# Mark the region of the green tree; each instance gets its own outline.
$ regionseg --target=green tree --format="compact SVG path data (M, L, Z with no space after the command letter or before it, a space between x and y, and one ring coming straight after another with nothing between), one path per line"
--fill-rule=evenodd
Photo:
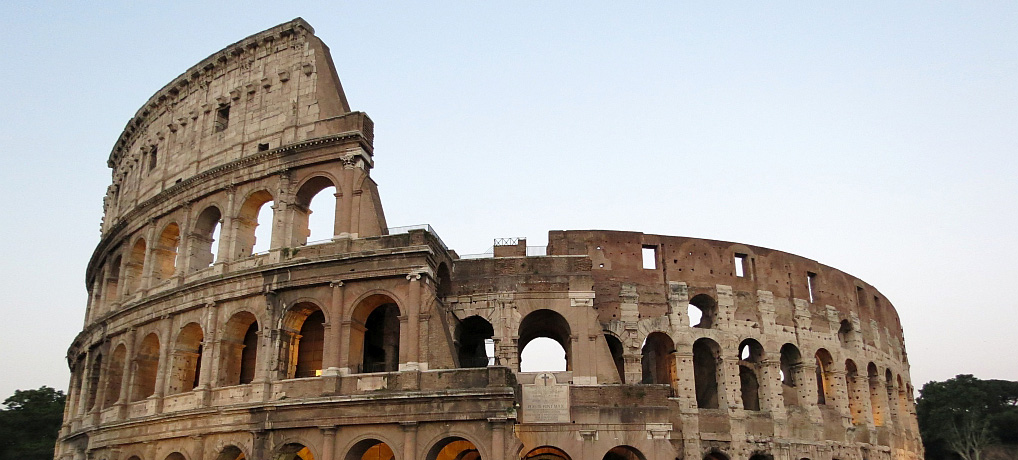
M920 430L926 450L926 460L944 460L959 457L964 460L982 460L991 447L1000 447L1018 443L1018 382L998 380L980 380L971 375L959 375L954 378L941 382L929 382L922 387L916 407Z
M16 390L14 394L3 402L4 408L0 410L0 460L52 460L54 453L54 447L62 421L65 396L63 392L44 386L34 390Z

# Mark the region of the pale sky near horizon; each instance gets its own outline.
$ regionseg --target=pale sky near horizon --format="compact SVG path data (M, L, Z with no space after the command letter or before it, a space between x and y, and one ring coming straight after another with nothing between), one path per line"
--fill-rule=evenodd
M105 160L124 125L153 93L201 59L247 36L300 15L330 47L351 107L368 113L375 122L375 177L390 227L428 223L460 254L484 252L496 237L527 236L531 245L545 245L548 229L613 229L734 241L794 253L846 271L876 286L894 305L902 320L914 386L963 373L1018 381L1018 361L1011 353L1017 344L1018 294L1010 290L1018 275L1018 11L1016 2L586 2L377 2L310 5L282 2L173 3L17 2L0 3L0 150L4 158L0 187L7 200L0 229L4 332L0 337L0 400L21 389L68 386L65 351L81 327L85 304L84 269L98 238L102 199L111 176Z

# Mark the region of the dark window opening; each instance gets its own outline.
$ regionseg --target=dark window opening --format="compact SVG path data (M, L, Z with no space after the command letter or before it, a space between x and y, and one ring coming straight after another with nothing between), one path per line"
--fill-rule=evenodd
M457 338L459 367L466 368L472 368L485 367L494 364L494 343L493 339L494 333L493 326L486 320L479 316L470 316L457 325Z
M258 146L258 152L270 150L269 149L269 144L267 143L259 143Z
M224 130L228 127L230 112L230 107L228 104L217 109L216 114L214 125L214 132L220 132Z
M807 283L809 299L810 303L813 303L815 298L816 274L811 272L807 272Z
M746 273L747 255L743 254L736 253L734 256L735 270L735 277L745 277Z
M158 160L157 153L157 146L153 145L151 148L149 156L149 171L150 171L156 168Z

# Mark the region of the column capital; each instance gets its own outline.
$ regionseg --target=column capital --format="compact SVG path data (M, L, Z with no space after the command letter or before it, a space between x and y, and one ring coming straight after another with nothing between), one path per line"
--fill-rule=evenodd
M343 287L345 283L341 280L336 280L334 281L330 281L328 285L332 288Z

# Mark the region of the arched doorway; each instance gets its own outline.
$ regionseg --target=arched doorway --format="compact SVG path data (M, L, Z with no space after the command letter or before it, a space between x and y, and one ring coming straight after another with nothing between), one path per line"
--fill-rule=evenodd
M570 456L560 449L552 446L544 446L533 449L522 458L525 460L572 460Z
M602 459L603 460L646 460L646 457L638 450L630 446L617 446L608 451Z
M343 459L348 460L394 460L395 457L393 451L389 445L377 439L365 439L354 445Z
M480 460L481 457L477 448L472 442L460 437L451 437L443 439L434 445L429 451L425 460Z

